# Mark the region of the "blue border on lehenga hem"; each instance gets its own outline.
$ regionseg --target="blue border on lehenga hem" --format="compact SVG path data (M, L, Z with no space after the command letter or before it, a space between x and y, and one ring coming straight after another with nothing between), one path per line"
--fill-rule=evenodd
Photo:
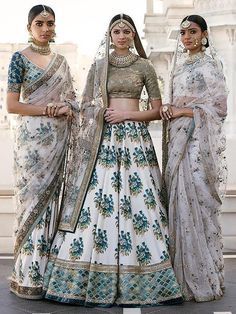
M80 300L71 299L58 297L56 296L50 296L52 295L45 297L45 299L51 301L58 302L70 305L75 305L87 307L91 308L98 307L107 308L116 307L135 308L155 307L160 306L176 305L180 305L183 304L184 300L182 297L178 297L178 298L160 302L155 304L117 304L115 303L111 304L93 303Z

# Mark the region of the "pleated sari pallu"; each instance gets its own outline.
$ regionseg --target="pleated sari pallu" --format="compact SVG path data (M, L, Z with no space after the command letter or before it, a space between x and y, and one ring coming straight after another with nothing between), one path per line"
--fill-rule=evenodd
M199 302L217 299L223 295L224 287L224 281L221 228L219 221L221 198L220 185L226 181L225 174L226 170L224 154L225 148L225 139L222 129L223 121L226 115L227 105L227 94L224 77L214 61L208 55L191 64L184 64L176 69L173 82L173 105L180 107L186 106L193 109L194 118L183 117L174 119L170 122L168 152L168 160L165 170L165 180L168 191L169 213L170 252L176 276L186 300L194 299Z
M36 299L42 297L42 289L43 277L49 253L51 241L54 234L57 221L59 198L63 174L63 170L69 129L67 117L51 118L44 116L22 116L18 115L16 119L15 132L14 160L15 180L15 197L17 221L16 225L15 256L15 262L10 284L11 291L21 297ZM38 105L46 104L50 102L60 102L71 97L73 93L71 78L68 65L64 57L56 54L44 72L35 80L23 88L22 96L23 100L27 103Z

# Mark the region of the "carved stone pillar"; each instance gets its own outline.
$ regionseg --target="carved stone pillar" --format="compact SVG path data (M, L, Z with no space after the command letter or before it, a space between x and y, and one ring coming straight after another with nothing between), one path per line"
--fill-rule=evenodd
M153 14L153 0L146 0L146 14L149 14L147 15L152 14Z

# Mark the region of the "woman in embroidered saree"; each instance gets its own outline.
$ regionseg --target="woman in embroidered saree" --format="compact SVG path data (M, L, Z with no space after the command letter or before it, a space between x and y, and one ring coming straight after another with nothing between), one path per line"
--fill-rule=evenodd
M81 106L81 124L80 129L72 127L72 139L66 186L62 207L62 213L59 229L52 245L51 254L44 280L45 298L55 301L83 305L108 307L113 305L126 306L158 305L170 301L175 303L183 301L169 260L167 223L165 211L160 201L160 174L154 148L145 122L160 118L158 113L161 102L156 73L145 54L132 19L124 14L113 17L110 23L106 38L101 44L96 59L89 72ZM139 111L139 99L144 85L151 100L152 108L144 112ZM139 55L132 53L129 48L133 39ZM110 35L112 38L114 51L109 55Z
M180 38L184 48L189 50L189 54L182 53L183 58L179 58L178 44L175 59L175 65L172 76L170 107L164 105L161 109L162 118L168 121L167 136L165 136L165 144L164 149L168 157L164 162L165 181L167 189L169 210L170 252L175 273L186 300L194 299L198 302L218 299L223 295L224 283L221 227L219 221L222 188L226 179L226 169L224 153L225 147L225 139L222 128L227 111L227 92L221 65L210 42L210 48L211 56L205 53L205 48L209 46L209 41L206 22L201 16L192 15L185 18L181 23Z
M10 284L11 291L23 298L37 299L42 297L42 282L51 242L57 222L59 197L62 180L68 133L68 120L66 115L70 110L64 101L73 98L73 91L69 67L64 57L58 54L50 52L48 41L53 35L55 15L51 8L39 5L32 8L29 14L29 26L34 38L34 45L13 54L9 69L7 103L9 112L17 114L15 124L14 162L16 211L17 221L15 246L14 250L15 256L15 262Z

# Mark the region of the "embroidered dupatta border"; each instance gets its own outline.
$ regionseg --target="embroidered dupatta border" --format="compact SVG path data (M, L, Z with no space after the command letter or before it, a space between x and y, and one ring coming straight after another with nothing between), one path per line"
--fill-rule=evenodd
M101 85L102 99L103 103L103 107L99 110L97 118L97 127L96 131L94 135L93 142L90 159L87 165L78 194L75 207L73 211L72 216L69 222L64 222L60 221L58 229L61 231L74 232L75 230L86 195L92 175L97 158L98 153L102 137L103 130L104 124L104 112L106 111L108 104L107 84L108 68L109 44L109 35L107 41L105 65L101 74L101 82L103 82Z
M104 119L104 113L106 109L107 108L102 108L99 113L98 116L98 127L95 134L92 146L93 148L91 152L91 154L90 159L86 168L80 188L78 194L76 203L75 208L73 211L72 217L69 223L66 223L60 222L59 226L59 230L64 231L74 232L80 213L81 209L83 205L86 194L90 181L93 171L97 158L98 152L100 145L101 140L103 131Z
M60 67L64 60L64 58L62 55L58 55L58 53L55 58L48 67L40 78L33 82L33 84L28 87L24 90L22 95L24 99L29 97L28 96L30 95L35 91L47 81L52 78L52 77L57 71Z

